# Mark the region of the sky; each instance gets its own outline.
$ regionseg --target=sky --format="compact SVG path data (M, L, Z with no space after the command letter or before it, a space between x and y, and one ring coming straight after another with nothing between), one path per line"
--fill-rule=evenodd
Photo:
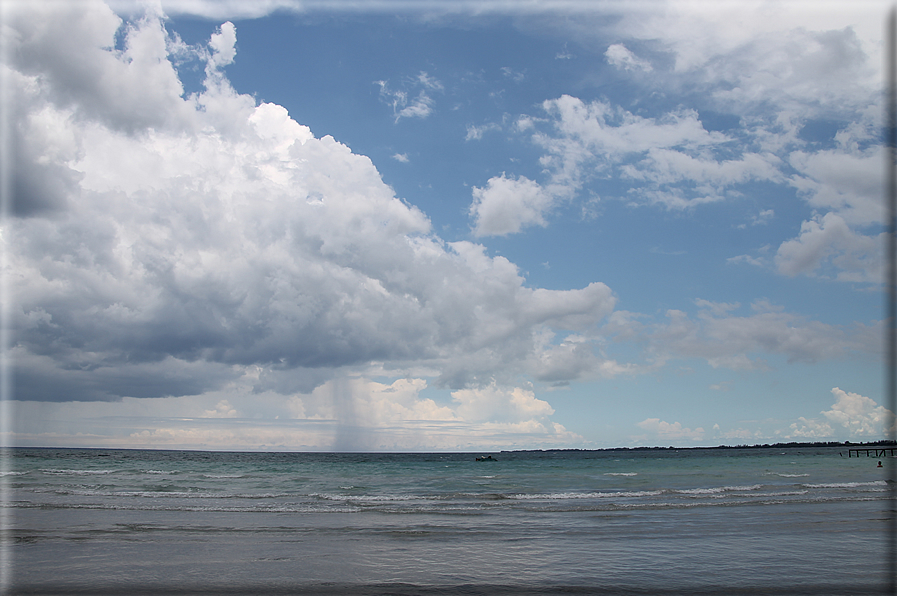
M3 205L3 444L21 446L258 450L429 451L724 445L881 439L889 420L883 393L882 47L886 4L879 2L370 1L5 1L2 9Z

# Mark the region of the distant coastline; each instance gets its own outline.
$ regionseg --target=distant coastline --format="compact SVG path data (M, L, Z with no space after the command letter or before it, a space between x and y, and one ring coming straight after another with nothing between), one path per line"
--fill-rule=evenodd
M646 446L598 448L592 449L578 448L509 449L500 451L478 450L452 451L331 451L321 450L309 451L283 450L207 449L185 448L110 447L71 447L49 446L27 446L15 445L0 447L0 460L6 454L19 450L61 450L106 452L115 451L145 451L191 453L250 453L269 454L302 453L312 454L353 453L364 453L381 455L396 454L419 454L460 453L486 454L491 453L589 453L612 452L730 450L737 449L783 449L836 447L854 449L872 448L874 447L897 448L897 443L885 439L865 442L839 441L813 442L799 442L705 446Z
M670 447L652 446L621 447L594 449L569 448L541 449L502 450L502 453L577 452L603 452L669 450L708 450L731 449L798 448L841 447L855 448L874 447L897 447L897 443L889 440L879 440L866 442L837 441L817 442L790 442L786 443L725 445L712 446L684 447L668 446Z

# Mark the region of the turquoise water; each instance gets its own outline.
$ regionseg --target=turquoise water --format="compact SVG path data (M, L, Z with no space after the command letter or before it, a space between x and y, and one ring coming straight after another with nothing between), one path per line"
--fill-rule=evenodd
M496 462L476 462L474 454L233 453L118 450L16 449L9 460L5 509L9 522L3 541L12 562L8 583L13 593L100 591L123 593L135 590L186 592L208 589L244 593L627 593L879 593L886 579L888 484L876 458L848 458L846 448L805 448L493 453Z

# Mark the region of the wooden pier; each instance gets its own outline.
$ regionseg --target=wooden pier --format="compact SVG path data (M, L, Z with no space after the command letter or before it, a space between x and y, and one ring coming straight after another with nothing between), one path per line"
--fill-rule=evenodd
M861 453L864 453L866 457L884 457L888 455L894 456L897 451L897 447L874 447L849 448L848 453L851 458L855 455L859 458Z

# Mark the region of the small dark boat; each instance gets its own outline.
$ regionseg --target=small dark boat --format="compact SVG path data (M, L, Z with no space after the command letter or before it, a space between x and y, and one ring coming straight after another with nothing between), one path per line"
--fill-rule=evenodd
M476 461L498 461L490 455L486 456L480 457L476 457Z

